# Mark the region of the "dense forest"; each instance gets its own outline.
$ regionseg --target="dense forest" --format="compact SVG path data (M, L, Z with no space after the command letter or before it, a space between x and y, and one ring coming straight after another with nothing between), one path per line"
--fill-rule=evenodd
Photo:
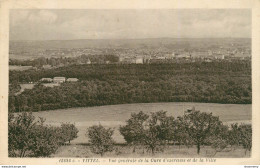
M118 64L110 65L101 64L81 65L74 65L48 70L9 71L9 79L11 86L9 89L16 88L15 86L21 83L37 82L42 78L52 78L56 76L62 76L68 78L74 77L79 79L79 82L69 83L63 83L57 87L44 87L41 83L37 83L32 90L27 90L16 96L12 90L9 91L9 111L13 112L50 110L74 107L82 107L106 105L116 104L133 103L166 102L199 102L245 104L250 104L252 95L251 78L251 65L249 61L242 61L240 62L206 62L159 64L128 64L122 65Z

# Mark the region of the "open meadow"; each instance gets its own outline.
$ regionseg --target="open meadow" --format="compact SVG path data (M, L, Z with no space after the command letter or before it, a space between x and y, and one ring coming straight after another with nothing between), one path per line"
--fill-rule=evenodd
M115 150L111 152L108 152L102 157L133 158L147 157L166 158L177 158L202 157L225 158L239 158L250 157L250 153L249 152L245 153L245 149L241 147L237 148L236 150L226 149L220 152L215 153L215 150L210 147L206 146L202 147L200 155L197 154L195 146L188 148L184 146L178 147L180 146L167 146L164 150L159 152L155 152L154 154L147 152L147 150L142 148L143 147L138 148L134 153L132 147L121 145L116 145ZM101 156L96 154L92 153L88 145L84 145L82 144L78 145L72 144L74 145L70 145L62 146L58 149L56 153L51 156L52 157L67 157L71 158L73 157L90 158L95 157L93 158L99 157Z
M85 136L87 128L91 126L100 124L106 127L110 127L115 129L113 137L117 143L121 143L125 142L122 136L119 132L118 129L120 125L125 125L125 121L130 117L131 113L138 113L140 110L146 113L160 111L160 110L167 111L167 114L175 117L182 116L185 110L192 108L194 106L198 110L202 112L212 112L214 116L219 116L221 121L227 124L234 123L251 123L251 115L252 105L248 104L247 105L235 104L225 104L203 103L178 103L173 102L169 103L147 103L131 104L113 105L93 107L81 108L74 108L48 111L34 112L33 115L37 117L42 117L46 119L46 124L55 125L59 125L66 122L75 123L75 125L79 130L78 137L71 142L72 144L87 143L89 139Z

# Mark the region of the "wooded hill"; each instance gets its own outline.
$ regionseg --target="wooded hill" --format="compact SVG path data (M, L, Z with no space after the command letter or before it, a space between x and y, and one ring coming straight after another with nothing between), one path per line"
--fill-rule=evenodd
M57 87L52 88L43 86L39 83L31 90L26 90L20 95L9 94L9 111L13 112L28 111L35 111L59 109L74 107L82 107L131 103L169 102L195 102L218 103L243 104L251 104L252 100L251 73L251 62L241 61L239 62L220 62L186 63L180 64L176 63L168 64L145 64L139 65L135 64L123 65L118 64L114 65L104 65L100 64L94 65L76 65L48 70L29 70L20 72L18 71L9 71L11 88L15 88L19 83L36 82L43 78L52 78L56 76L62 76L68 78L78 78L80 81L73 83L64 83ZM9 93L13 93L10 89Z

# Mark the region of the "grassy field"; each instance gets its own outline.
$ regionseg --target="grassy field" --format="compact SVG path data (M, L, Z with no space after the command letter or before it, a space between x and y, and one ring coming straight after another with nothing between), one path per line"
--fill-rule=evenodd
M153 154L146 151L146 149L143 150L142 148L136 149L135 153L133 153L133 148L128 146L117 145L114 150L115 151L106 153L103 157L113 157L128 158L149 157L153 157L160 158L158 157L171 158L182 158L193 157L191 158L198 157L204 157L225 158L237 158L250 157L250 155L248 151L245 155L245 150L241 147L233 151L229 149L224 150L215 154L215 150L210 147L206 146L201 148L201 152L199 156L196 152L196 148L194 147L188 148L184 146L179 147L177 146L169 146L165 148L163 152L156 152L153 156ZM92 157L99 157L101 156L93 153L92 153L88 145L77 145L73 144L75 145L69 145L60 147L56 153L51 156L54 157L83 157L87 158Z
M32 66L20 66L10 65L9 68L10 72L11 70L22 71L27 70L32 68Z
M16 95L20 94L26 89L32 89L33 88L35 84L20 84L21 89L20 90L20 91L16 93Z
M233 122L243 123L247 123L251 121L252 109L252 105L225 104L201 103L143 103L139 104L134 104L112 105L95 107L81 108L76 108L57 110L37 112L33 112L33 116L46 118L46 123L52 125L59 125L63 122L67 122L74 123L79 130L78 137L71 142L72 144L87 143L88 140L85 134L88 127L100 124L106 127L110 127L115 129L113 137L117 143L123 143L124 141L123 137L119 133L118 129L120 125L124 125L126 120L130 118L131 113L136 113L140 111L147 112L154 112L162 110L168 111L168 115L172 115L175 117L183 115L183 111L194 106L197 109L204 112L211 112L215 115L220 117L220 119L226 124L235 123Z

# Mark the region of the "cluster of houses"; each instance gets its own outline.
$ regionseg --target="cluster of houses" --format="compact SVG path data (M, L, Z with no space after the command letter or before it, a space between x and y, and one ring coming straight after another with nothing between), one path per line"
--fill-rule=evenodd
M76 78L67 78L67 79L64 77L54 77L53 79L51 78L43 78L40 80L41 82L56 83L73 82L77 82L79 80Z

